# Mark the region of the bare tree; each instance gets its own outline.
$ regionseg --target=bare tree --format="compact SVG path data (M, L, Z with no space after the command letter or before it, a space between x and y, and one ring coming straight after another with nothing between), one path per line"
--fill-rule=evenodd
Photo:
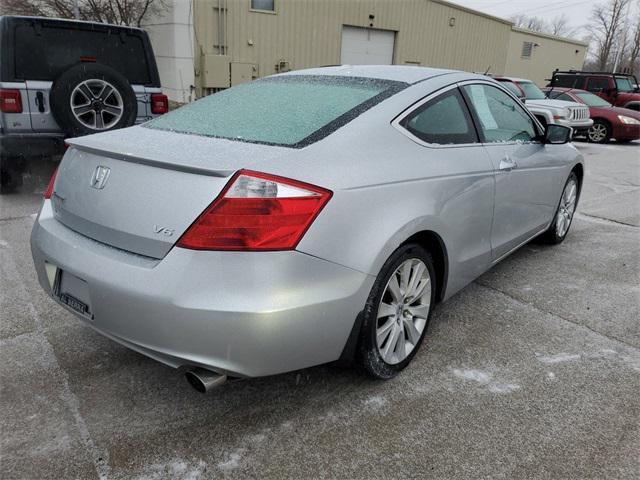
M516 27L522 28L538 32L559 36L570 36L577 32L575 28L571 27L569 18L563 14L554 18L548 22L539 17L533 16L528 16L524 14L520 14L512 17L510 19Z
M568 37L573 35L576 33L576 29L570 25L570 20L565 14L561 14L550 21L548 33L557 36L561 36Z
M640 59L640 12L637 13L635 20L635 26L632 40L630 46L630 51L628 61L628 68L630 73L634 74L638 69L638 62Z
M548 30L548 26L542 18L533 16L528 16L524 14L519 14L511 17L510 19L514 24L517 27L539 32L545 32Z
M0 15L29 15L64 18L74 18L74 8L77 4L80 19L120 25L140 26L146 17L156 14L167 7L165 0L29 0L0 0Z
M616 46L623 47L619 44L621 40L620 35L624 25L624 15L629 4L630 0L610 0L606 3L597 5L593 8L591 21L589 25L589 29L592 35L595 45L595 56L598 70L606 70L612 62L611 56Z

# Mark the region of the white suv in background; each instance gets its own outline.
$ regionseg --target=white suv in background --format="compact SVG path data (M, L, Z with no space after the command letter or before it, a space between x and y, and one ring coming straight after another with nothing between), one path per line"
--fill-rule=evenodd
M64 152L63 139L122 128L141 123L168 111L168 99L162 92L154 54L147 33L137 28L99 23L34 17L0 16L0 192L13 190L21 185L24 172L30 168L29 163L35 158L56 156Z
M574 135L585 135L588 130L593 124L588 107L578 103L551 99L547 98L546 94L530 80L510 77L492 77L496 80L500 82L520 98L527 107L546 128L547 124L554 123L570 127L574 130Z

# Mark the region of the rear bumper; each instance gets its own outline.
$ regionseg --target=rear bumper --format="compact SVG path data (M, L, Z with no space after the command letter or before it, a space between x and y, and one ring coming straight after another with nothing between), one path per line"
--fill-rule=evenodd
M46 200L31 235L32 253L40 285L51 295L51 289L45 268L46 261L87 281L93 313L93 320L77 315L96 330L128 347L173 367L201 366L234 376L262 376L290 371L336 360L340 357L357 315L366 301L375 277L299 252L205 252L174 248L160 261L124 252L96 242L72 231L53 218L50 202Z
M64 137L60 136L40 134L0 134L0 150L3 156L19 156L24 158L62 154L64 151Z

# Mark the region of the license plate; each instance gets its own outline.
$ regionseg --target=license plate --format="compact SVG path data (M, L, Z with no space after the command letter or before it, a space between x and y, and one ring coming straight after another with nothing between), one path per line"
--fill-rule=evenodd
M89 309L88 305L76 298L71 295L66 293L59 294L59 300L64 304L68 306L74 310L84 315L89 315Z
M93 318L89 289L87 282L74 275L57 268L57 273L55 278L54 293L55 297L63 304L82 315L91 319Z

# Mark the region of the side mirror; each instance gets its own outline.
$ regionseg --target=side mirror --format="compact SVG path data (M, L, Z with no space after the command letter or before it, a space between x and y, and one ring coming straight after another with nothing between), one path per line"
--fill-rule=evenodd
M569 127L565 126L556 124L548 124L543 139L543 144L551 144L555 145L560 144L565 144L571 141L573 130Z

